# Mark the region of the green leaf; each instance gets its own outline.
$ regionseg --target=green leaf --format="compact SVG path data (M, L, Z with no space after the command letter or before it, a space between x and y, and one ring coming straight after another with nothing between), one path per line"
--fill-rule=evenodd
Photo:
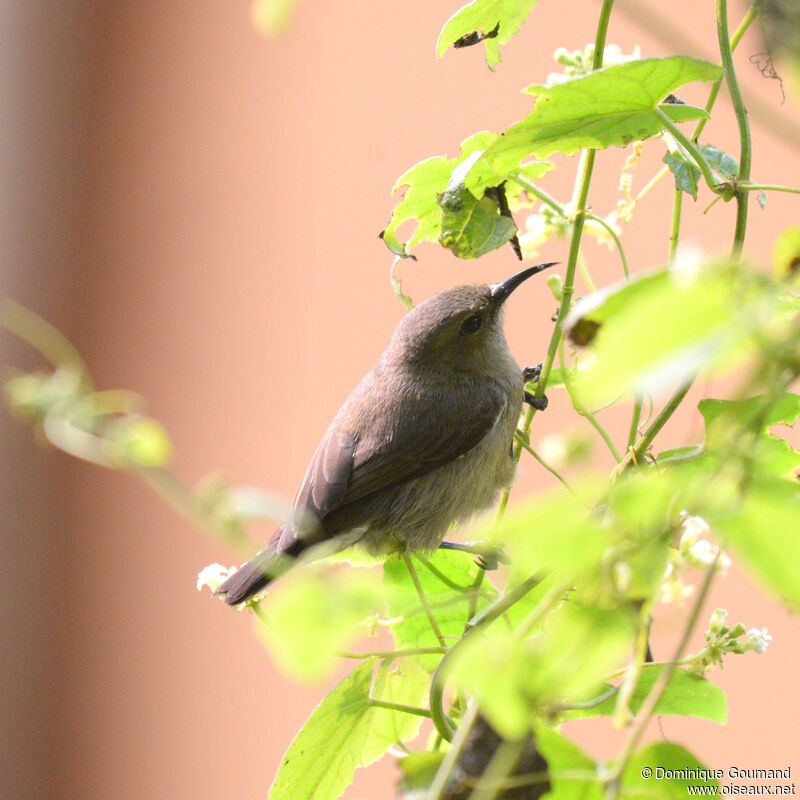
M444 757L444 752L417 752L399 760L398 764L401 774L398 784L398 789L404 797L411 796L424 798L425 792L432 783Z
M278 583L262 604L263 615L255 618L257 634L267 647L278 665L290 676L299 680L315 682L324 680L330 675L338 661L336 653L364 634L363 622L381 610L382 600L379 586L372 571L361 569L337 570L309 567L291 572Z
M626 800L683 800L688 796L688 786L718 786L712 772L689 752L679 745L669 742L659 742L645 748L632 756L621 777L620 797Z
M482 197L486 188L498 186L510 177L507 173L499 173L487 163L481 161L476 165L480 153L499 137L495 134L484 131L476 134L462 142L459 156L453 159L439 156L422 161L412 167L398 179L393 189L393 193L403 186L407 187L401 201L395 206L389 224L382 234L382 238L391 251L401 257L408 257L412 249L421 241L438 241L442 231L442 209L437 198L449 191L457 196L463 184L475 197ZM549 162L533 162L520 168L527 180L536 180L555 167ZM397 237L397 230L405 221L417 219L417 228L404 244ZM520 167L518 162L514 167L519 172Z
M675 186L677 190L690 194L696 200L701 171L694 162L689 160L683 153L677 151L666 153L662 160L667 164L675 179Z
M487 64L492 71L500 61L499 44L506 44L519 29L530 13L537 0L473 0L458 11L446 22L439 36L436 49L437 55L440 59L448 48L476 33L487 37L483 39ZM496 30L495 35L490 35Z
M414 738L421 724L420 717L372 706L370 702L370 688L376 659L369 659L358 667L332 690L312 713L284 755L280 768L269 794L270 800L337 800L352 781L354 770L378 760L396 741ZM371 690L373 698L409 705L420 705L427 694L429 678L419 667L407 660L392 665L384 661L379 667Z
M732 180L736 178L740 167L734 158L712 145L706 144L700 148L701 153L712 169L725 179Z
M462 635L469 617L469 591L478 568L472 555L456 551L438 550L428 560L436 573L417 558L414 562L423 591L444 636L457 638ZM397 649L428 647L438 647L439 643L422 608L418 594L402 559L395 557L385 560L383 586L388 605L388 618L399 620L390 627ZM497 592L485 579L482 586L483 595L478 600L477 610L483 609ZM442 658L438 655L424 655L413 658L431 673Z
M439 238L440 243L460 258L477 258L500 247L512 238L517 229L512 219L501 215L495 202L487 196L479 200L466 189L462 189L458 201L444 206L441 225L442 232Z
M546 796L548 800L602 800L603 794L596 764L593 760L571 741L553 729L537 724L535 730L536 746L547 762L550 774L551 792Z
M486 633L476 633L465 639L453 653L452 678L475 694L492 726L506 738L519 738L529 731L534 716L545 708L566 700L585 700L596 692L602 681L602 676L618 665L630 650L634 629L631 619L617 608L611 611L566 601L549 616L536 637L522 640L515 633L500 625L492 625Z
M609 541L609 534L589 510L605 487L602 481L589 481L576 488L576 495L560 486L537 495L509 509L500 522L486 533L490 540L508 549L515 572L529 574L556 572L565 578L576 578L590 574L597 570Z
M693 717L710 720L722 724L726 723L728 710L725 694L719 687L702 677L683 669L676 669L671 676L669 681L654 710L654 715L675 715ZM654 667L646 667L642 670L631 700L630 706L633 713L637 713L663 669ZM601 716L613 716L615 712L616 697L611 697L591 709L571 710L564 715L567 719Z
M745 495L740 505L727 516L721 515L713 520L713 527L722 534L725 546L733 550L746 568L772 593L793 609L800 609L800 538L798 534L798 521L800 517L800 499L797 482L771 477L757 476L750 479Z
M583 318L603 321L590 349L591 360L575 382L578 393L588 405L600 405L628 392L643 395L672 391L701 372L730 367L753 352L759 333L778 322L773 293L755 278L726 266L697 264L672 270L664 270L592 295L577 303L565 322L567 329Z
M663 126L656 110L660 109L676 122L707 117L703 109L681 104L661 103L671 93L690 81L717 79L722 72L720 67L700 60L679 56L635 61L609 67L550 87L537 85L530 86L525 91L536 96L534 108L529 115L509 129L487 148L481 159L489 163L498 174L510 174L522 160L530 156L545 157L557 151L571 156L580 149L623 146L659 133Z
M776 424L794 425L800 415L800 394L785 393L765 407L765 396L759 396L735 401L711 399L701 400L698 407L705 421L705 447L707 452L724 452L729 450L732 444L731 437L740 439L743 432L756 424L755 439L747 442L747 458L749 471L779 476L790 476L800 467L800 453L792 448L787 441L772 434L769 429Z

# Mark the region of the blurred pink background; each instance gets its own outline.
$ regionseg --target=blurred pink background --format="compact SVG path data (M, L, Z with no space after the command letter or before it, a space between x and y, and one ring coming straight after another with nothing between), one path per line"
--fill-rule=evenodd
M100 388L136 389L170 432L177 451L174 467L191 484L213 471L291 496L321 433L350 389L377 357L404 310L389 288L390 255L377 235L389 219L393 181L413 163L432 154L456 154L460 141L478 130L503 128L526 113L531 101L518 90L547 78L556 46L581 50L593 37L599 3L584 0L542 1L491 74L478 47L434 57L436 34L459 3L303 3L284 38L269 42L253 31L246 2L76 2L3 5L0 44L1 228L0 290L58 325L84 355ZM155 497L135 476L101 470L35 444L30 430L0 414L5 608L1 620L0 780L7 798L265 798L282 753L325 689L297 686L277 672L246 619L195 590L196 573L208 562L237 560ZM732 658L712 676L729 693L729 726L662 719L663 734L684 742L711 767L797 768L797 623L735 569L717 587L707 610L726 605L733 620L769 629L775 640L766 655ZM476 262L462 262L430 244L398 270L415 301L456 283L498 281L519 268L508 248ZM527 284L507 309L507 336L520 364L542 360L555 304L541 280ZM672 191L666 181L642 203L623 237L635 271L664 262ZM799 154L754 113L754 180L800 185ZM766 266L775 234L798 218L798 197L772 193L765 213L753 201L746 251ZM734 207L719 203L702 219L709 192L685 202L684 236L712 251L729 247ZM668 9L687 54L714 58L714 6L681 0ZM747 61L762 45L749 33L736 56L743 84L779 117L800 125L797 104ZM617 202L617 176L626 152L601 152L590 201L596 214L607 215ZM618 11L613 17L608 41L652 56L672 50ZM395 767L388 760L358 774L348 800L394 798ZM738 150L731 107L723 95L705 139L735 154ZM690 402L663 434L668 445L697 440L702 428ZM537 417L533 438L575 422L559 390L553 390L550 411ZM597 758L614 753L606 721L582 725L579 740ZM591 242L585 249L600 284L621 275L617 255ZM664 658L677 634L678 612L660 609L654 636L655 655ZM543 186L562 201L569 199L577 159L563 159ZM514 499L551 483L551 476L527 461ZM1 335L2 362L31 367L38 363L27 350ZM661 146L654 145L635 174L636 191L660 168ZM541 259L565 260L566 243L552 241ZM609 417L616 440L624 439L628 414ZM705 89L690 85L680 96L703 103ZM745 6L732 4L732 24L737 25Z

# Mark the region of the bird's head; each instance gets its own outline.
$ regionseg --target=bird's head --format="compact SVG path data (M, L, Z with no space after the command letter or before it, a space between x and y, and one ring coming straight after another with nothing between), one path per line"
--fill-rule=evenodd
M550 262L530 267L497 284L457 286L434 295L409 312L397 326L386 354L394 362L408 363L422 361L463 371L484 370L492 361L508 352L503 332L502 319L503 304L515 289L528 278L558 262Z

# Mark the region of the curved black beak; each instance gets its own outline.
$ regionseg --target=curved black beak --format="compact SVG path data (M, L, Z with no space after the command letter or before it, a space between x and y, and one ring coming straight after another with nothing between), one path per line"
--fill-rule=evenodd
M491 296L498 306L502 304L518 286L530 277L546 269L559 263L560 262L547 262L526 268L501 283L490 285Z

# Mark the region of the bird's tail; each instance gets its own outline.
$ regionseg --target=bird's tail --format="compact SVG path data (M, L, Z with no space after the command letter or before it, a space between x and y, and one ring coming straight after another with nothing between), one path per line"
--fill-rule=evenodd
M214 594L223 596L226 603L233 606L244 602L258 594L274 580L288 570L304 548L296 538L288 547L280 546L284 525L275 534L269 546L240 568L219 587Z

